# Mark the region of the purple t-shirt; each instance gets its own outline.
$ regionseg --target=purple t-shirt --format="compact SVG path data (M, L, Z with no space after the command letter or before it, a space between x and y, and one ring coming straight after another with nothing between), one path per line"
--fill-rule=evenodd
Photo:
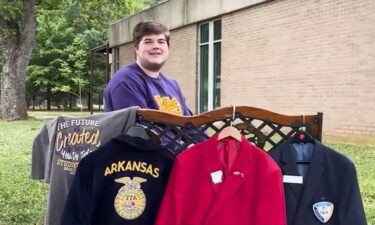
M104 108L105 112L126 108L132 106L138 106L142 108L156 109L161 111L183 116L189 116L191 113L186 104L185 99L181 92L179 85L176 81L168 78L161 73L157 78L148 77L136 63L134 63L122 68L114 74L104 91L104 99L105 103Z

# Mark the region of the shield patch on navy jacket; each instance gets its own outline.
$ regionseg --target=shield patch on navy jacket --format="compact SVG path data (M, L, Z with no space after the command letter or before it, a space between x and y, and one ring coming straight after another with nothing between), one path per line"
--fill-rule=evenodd
M334 207L333 203L325 201L320 201L322 202L318 202L313 205L313 211L318 220L324 223L328 222L331 217L333 213Z

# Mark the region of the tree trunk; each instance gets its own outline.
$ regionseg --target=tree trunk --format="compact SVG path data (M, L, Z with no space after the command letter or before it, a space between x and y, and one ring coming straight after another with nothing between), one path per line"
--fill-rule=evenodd
M47 110L50 111L51 111L51 103L52 99L51 94L51 89L48 85L47 90L47 99L46 97L47 103Z
M3 51L2 52L4 58L3 75L1 93L1 105L0 103L2 119L9 120L27 119L27 105L25 93L25 86L26 70L31 54L35 41L36 20L35 19L35 0L24 1L23 15L19 21L7 21L6 26L1 27L15 32L11 35L5 32L0 32L0 43Z
M64 111L67 111L67 106L68 104L66 96L65 95L64 100L63 107Z
M72 104L73 104L71 95L69 95L69 110L72 110Z
M87 103L88 109L91 113L92 109L92 105L93 105L91 101L92 97L91 98L92 93L90 91L88 94Z

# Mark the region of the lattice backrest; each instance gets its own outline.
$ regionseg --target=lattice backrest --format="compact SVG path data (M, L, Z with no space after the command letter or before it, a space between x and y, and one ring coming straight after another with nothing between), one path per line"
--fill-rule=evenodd
M257 108L244 106L237 106L235 112L233 121L233 107L226 107L217 109L196 116L184 117L173 115L155 110L145 109L138 109L137 124L148 129L161 138L163 143L168 149L179 152L187 148L190 144L202 141L206 138L220 132L223 128L231 125L236 127L250 141L254 143L259 147L267 151L277 146L298 132L301 127L305 127L308 132L314 137L321 141L322 133L322 120L323 114L310 115L288 116Z

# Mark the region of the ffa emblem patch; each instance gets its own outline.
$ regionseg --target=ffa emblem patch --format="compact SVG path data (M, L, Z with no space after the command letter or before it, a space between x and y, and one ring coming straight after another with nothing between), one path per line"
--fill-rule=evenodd
M123 177L115 180L116 182L124 184L118 192L115 198L114 203L115 208L118 215L125 219L131 220L139 217L143 212L145 208L146 204L146 198L144 193L141 189L141 183L146 182L147 180L139 177L135 177L132 179L129 177Z
M313 211L318 220L324 223L328 222L331 217L333 213L334 207L333 203L332 203L325 201L320 201L322 202L318 202L313 205Z

